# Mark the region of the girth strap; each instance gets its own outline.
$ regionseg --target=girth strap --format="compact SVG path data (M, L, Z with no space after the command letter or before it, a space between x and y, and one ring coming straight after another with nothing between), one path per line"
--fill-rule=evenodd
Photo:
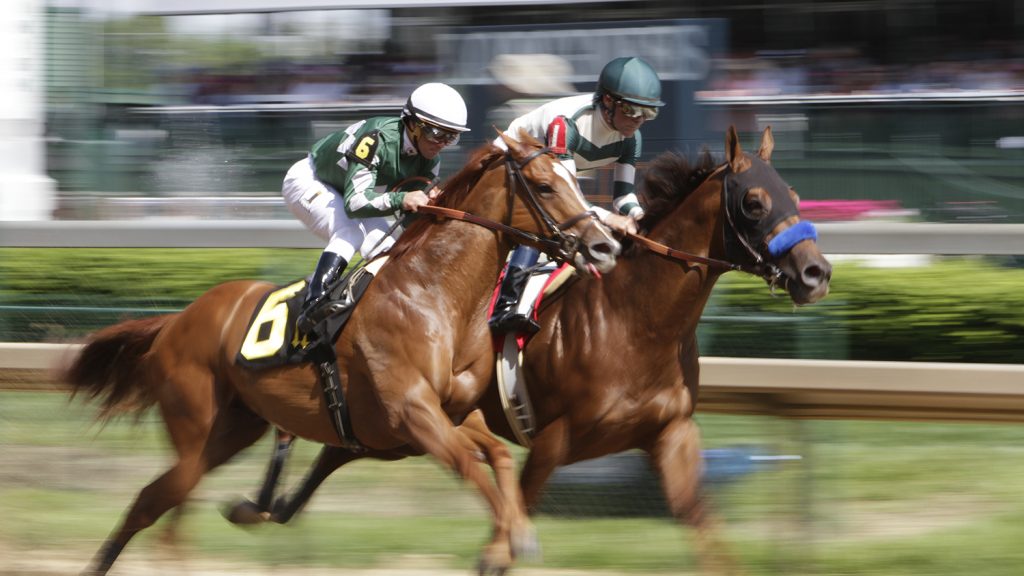
M366 449L356 438L352 426L349 409L340 385L340 379L335 359L332 358L315 362L325 399L325 403L333 425L343 448L356 452L361 452Z

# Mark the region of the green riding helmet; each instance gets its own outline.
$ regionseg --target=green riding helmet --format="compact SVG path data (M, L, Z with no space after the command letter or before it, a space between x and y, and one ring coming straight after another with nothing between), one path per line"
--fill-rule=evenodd
M656 72L648 63L637 57L620 57L609 62L601 71L598 83L599 91L608 93L623 100L643 106L654 107L660 107L666 105L661 99L661 82Z

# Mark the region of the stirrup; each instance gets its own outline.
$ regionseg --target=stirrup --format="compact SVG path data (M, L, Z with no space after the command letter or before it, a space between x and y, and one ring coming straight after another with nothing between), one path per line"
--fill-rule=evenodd
M320 302L313 302L306 308L298 313L296 320L296 327L299 332L305 334L311 334L322 319L316 318Z
M304 333L310 333L319 325L327 319L351 307L354 303L349 297L349 293L345 292L342 299L330 300L325 296L312 303L304 310L300 312L297 318L297 326L300 331Z
M346 292L343 298L326 302L324 304L317 313L316 316L318 322L342 312L352 307L354 303L350 298L350 294Z

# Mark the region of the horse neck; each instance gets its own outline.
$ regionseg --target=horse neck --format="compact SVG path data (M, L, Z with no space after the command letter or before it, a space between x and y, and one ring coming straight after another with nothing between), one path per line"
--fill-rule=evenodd
M478 304L489 297L498 273L512 247L511 242L493 231L482 226L451 220L442 220L427 229L418 248L403 256L410 281L438 287L430 293L438 299L466 310L484 309ZM487 172L467 195L455 205L448 207L498 222L508 223L511 203L505 181L505 169L493 168Z
M688 263L666 258L645 249L639 249L633 256L620 259L614 274L610 274L607 288L610 300L633 314L629 324L642 328L651 335L652 340L670 342L693 337L700 317L718 277L725 271L721 268ZM648 236L663 245L694 255L713 258L722 257L721 235L723 224L721 214L721 186L719 178L712 177L694 191L672 212L661 221Z

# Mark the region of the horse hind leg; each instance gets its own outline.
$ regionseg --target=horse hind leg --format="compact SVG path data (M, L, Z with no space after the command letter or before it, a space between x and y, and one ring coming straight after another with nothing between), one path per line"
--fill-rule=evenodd
M94 559L89 570L84 573L89 576L101 576L107 573L128 542L134 535L153 524L167 511L181 504L203 474L202 468L197 450L188 450L174 466L144 488L138 495L122 521L121 525L106 541Z
M738 568L720 532L719 523L701 489L702 460L700 431L693 419L681 417L667 426L660 434L650 454L653 464L660 476L667 503L673 516L679 521L693 527L696 533L695 542L696 556L704 574L738 574Z
M285 524L303 509L322 482L336 470L342 466L351 462L372 455L360 454L338 447L326 445L322 449L314 466L305 476L301 485L295 493L282 496L275 500L270 511L270 520L276 523ZM373 453L372 457L390 460L398 459L401 457Z
M166 512L181 505L206 472L226 461L241 449L252 444L266 431L267 423L245 409L227 407L219 412L214 405L208 386L180 386L179 382L201 382L205 379L212 386L213 376L199 371L181 370L174 379L168 379L166 385L178 392L161 399L160 409L179 460L169 469L141 490L119 526L105 542L84 574L91 576L102 576L106 574L132 537L152 525Z

